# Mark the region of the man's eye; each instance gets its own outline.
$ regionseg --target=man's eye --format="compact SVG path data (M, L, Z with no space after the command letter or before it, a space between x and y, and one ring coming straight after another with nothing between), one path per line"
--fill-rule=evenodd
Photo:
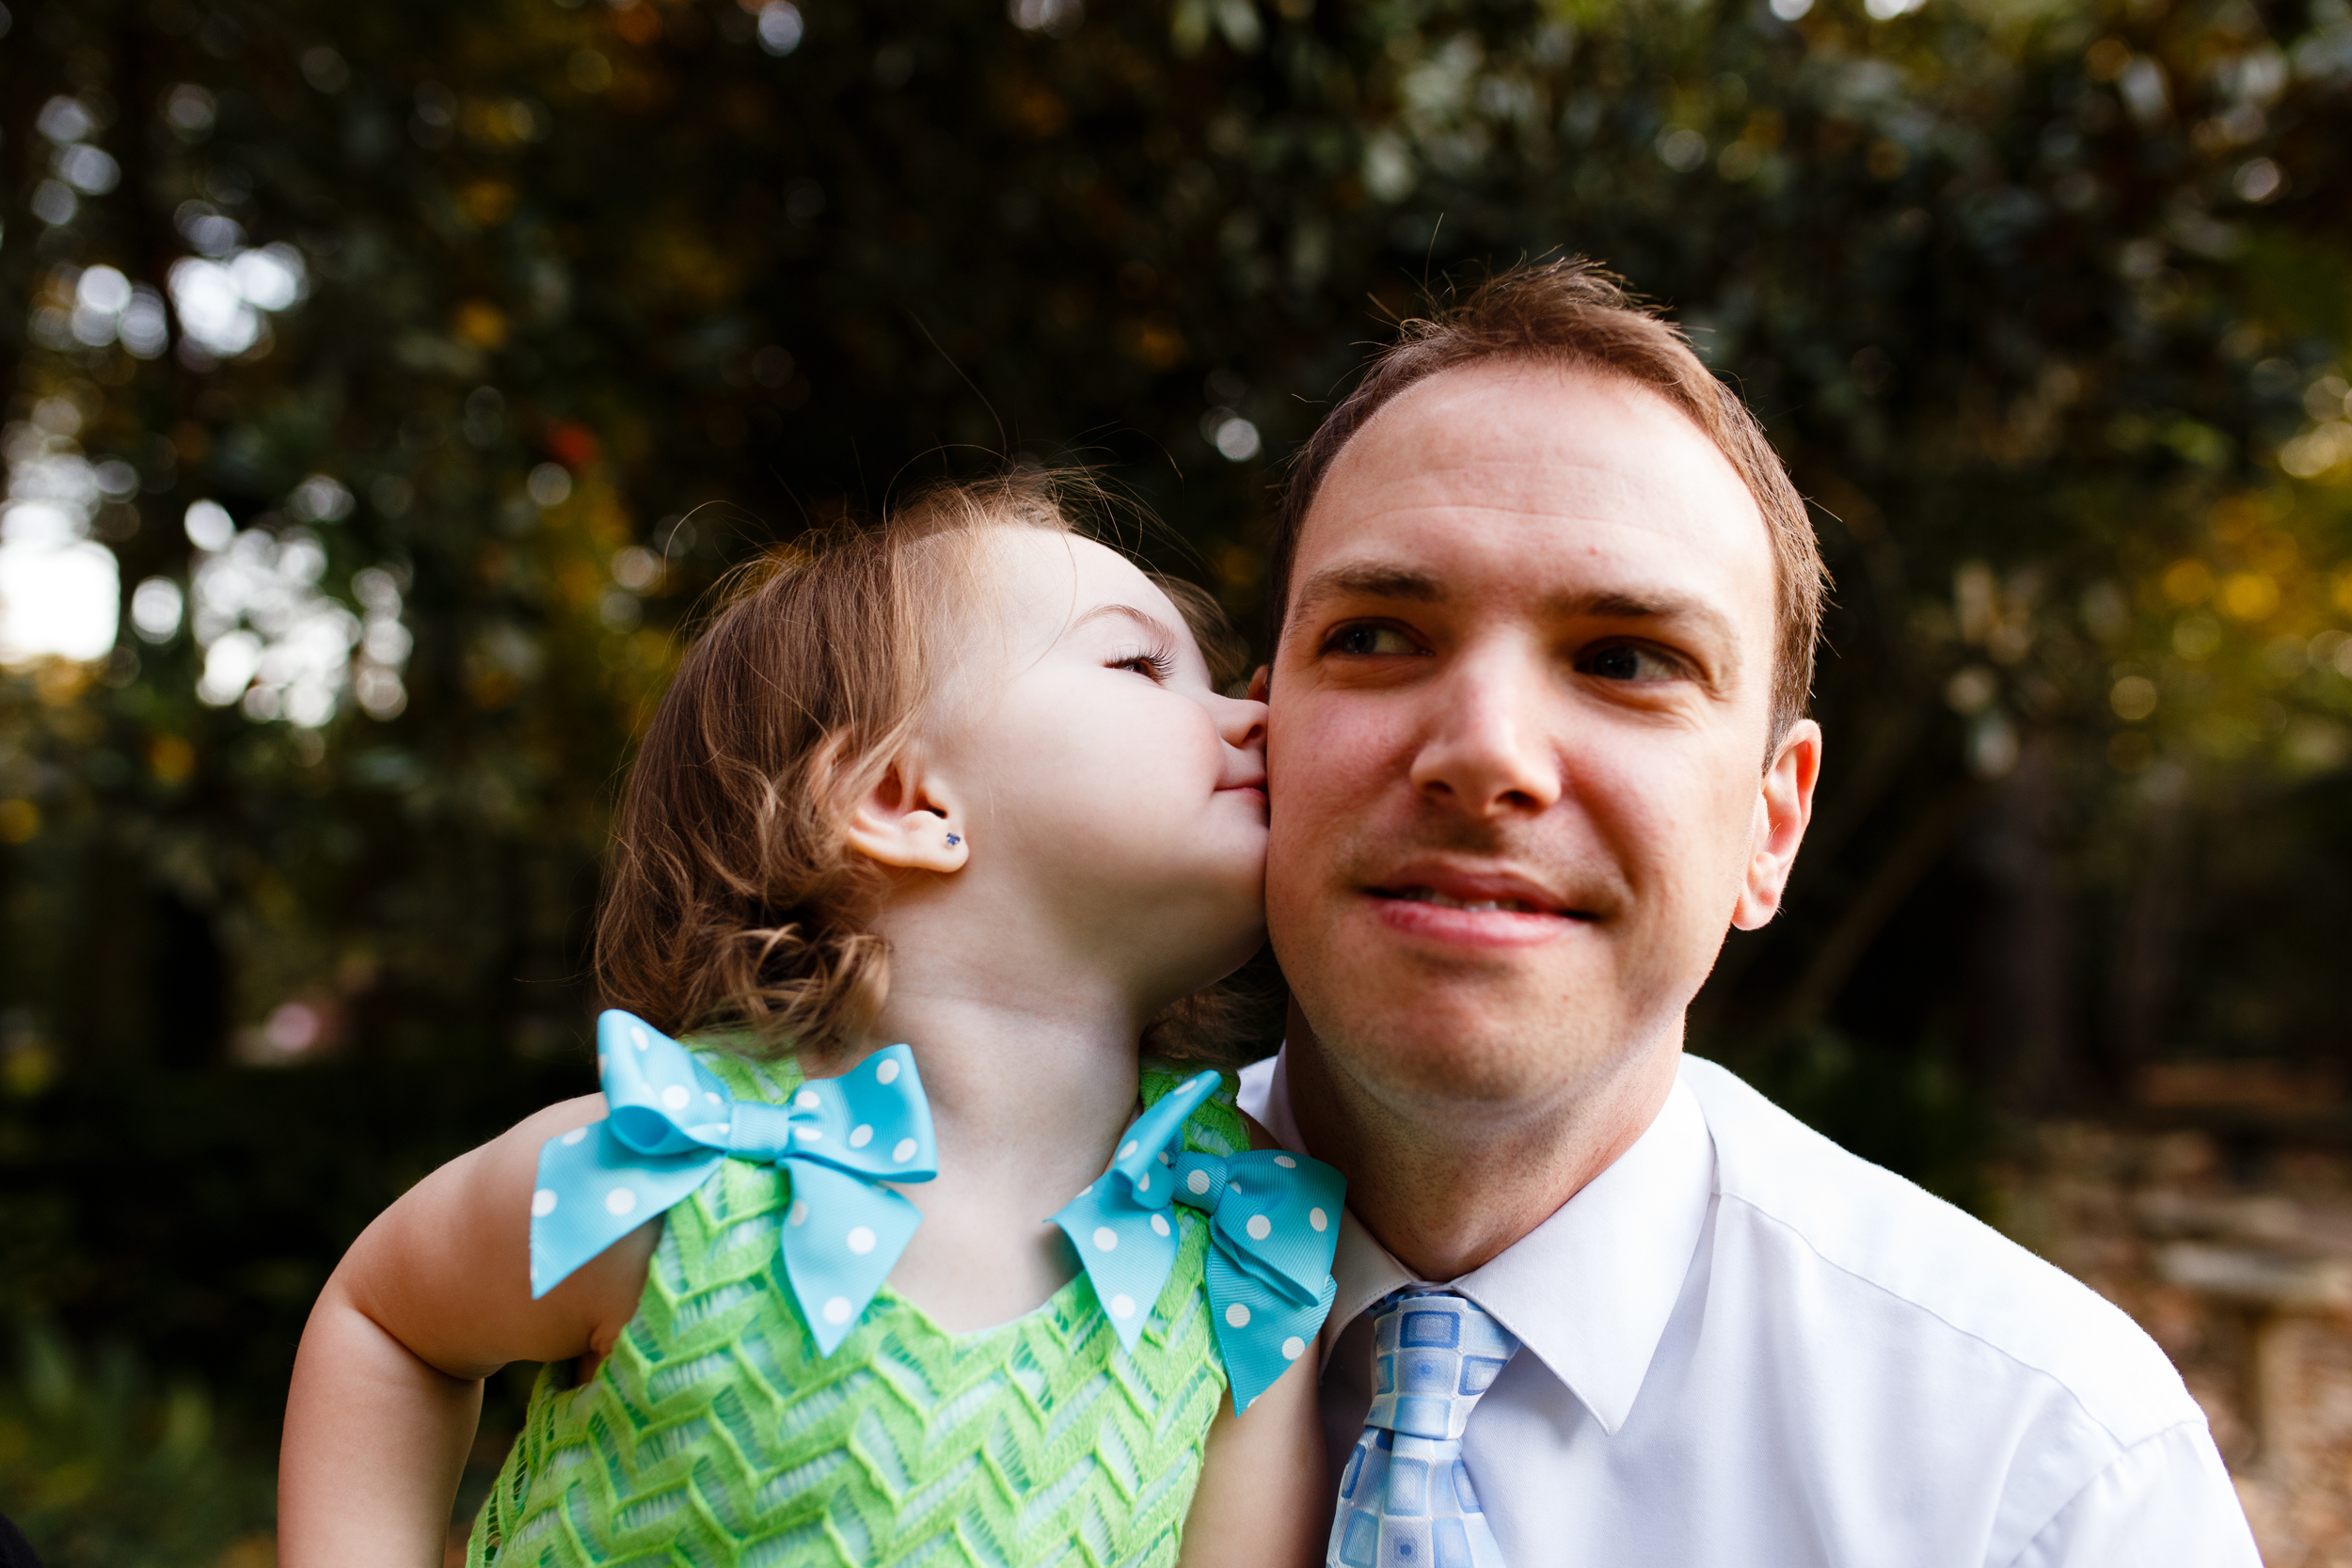
M1679 663L1652 649L1634 644L1613 644L1589 651L1578 659L1577 667L1581 672L1605 680L1633 682L1675 680L1684 678L1685 673Z
M1409 655L1420 651L1399 628L1376 624L1353 624L1341 626L1327 639L1326 651L1346 656L1368 657Z

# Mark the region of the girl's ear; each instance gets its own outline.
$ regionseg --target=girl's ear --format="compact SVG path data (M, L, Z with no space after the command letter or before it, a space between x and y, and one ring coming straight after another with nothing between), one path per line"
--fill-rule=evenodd
M925 777L913 758L903 758L890 768L852 811L846 833L850 848L882 865L946 874L961 870L970 855L963 832L963 816L943 781Z

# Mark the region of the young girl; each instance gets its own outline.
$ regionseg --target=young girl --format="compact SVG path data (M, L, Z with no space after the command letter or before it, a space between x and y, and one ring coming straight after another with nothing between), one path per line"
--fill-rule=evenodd
M469 1563L1001 1564L1316 1563L1329 1519L1309 1349L1329 1306L1340 1178L1244 1126L1227 1081L1138 1054L1183 1024L1186 1001L1258 947L1266 818L1262 705L1217 694L1196 636L1215 607L1073 531L1049 481L944 489L882 527L785 558L734 597L686 658L644 740L616 827L612 876L598 927L601 1094L553 1106L419 1183L356 1242L313 1309L294 1370L281 1468L280 1551L289 1566L437 1563L486 1374L515 1359L549 1363L467 1552Z

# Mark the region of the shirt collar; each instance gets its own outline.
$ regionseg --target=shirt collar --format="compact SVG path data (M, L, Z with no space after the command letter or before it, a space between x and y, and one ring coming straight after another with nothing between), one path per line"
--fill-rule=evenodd
M1452 1282L1420 1281L1348 1213L1343 1215L1333 1270L1338 1293L1318 1347L1326 1362L1348 1323L1385 1296L1409 1285L1444 1284L1492 1312L1613 1434L1627 1418L1687 1276L1711 1205L1717 1169L1712 1139L1697 1099L1680 1076L1650 1127L1613 1163L1534 1230L1484 1266ZM1285 1058L1277 1057L1262 1119L1279 1143L1305 1153L1289 1103Z

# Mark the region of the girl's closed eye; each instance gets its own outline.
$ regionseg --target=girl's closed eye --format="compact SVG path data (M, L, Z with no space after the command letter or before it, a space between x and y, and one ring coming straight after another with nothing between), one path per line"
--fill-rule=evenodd
M1172 649L1160 645L1152 647L1128 649L1106 660L1105 667L1112 669L1132 669L1164 685L1173 675L1175 665L1175 657Z

